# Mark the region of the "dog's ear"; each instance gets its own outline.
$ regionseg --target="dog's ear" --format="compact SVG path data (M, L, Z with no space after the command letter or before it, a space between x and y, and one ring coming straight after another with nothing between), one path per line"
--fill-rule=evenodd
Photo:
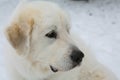
M26 39L25 32L21 29L19 25L15 24L12 24L12 25L8 27L6 31L7 37L13 47L16 48L20 47L21 45L25 43Z
M16 24L13 24L9 26L6 30L6 32L7 38L10 43L13 47L14 48L18 51L19 51L20 54L22 52L20 51L25 51L23 50L27 48L26 44L27 40L27 35L25 31L25 30L22 29L20 25Z
M5 32L7 36L7 38L10 43L13 47L14 48L21 54L22 53L24 53L28 50L30 42L30 39L33 27L34 21L32 18L31 20L30 20L26 23L21 24L15 23L11 24L9 27L8 26Z

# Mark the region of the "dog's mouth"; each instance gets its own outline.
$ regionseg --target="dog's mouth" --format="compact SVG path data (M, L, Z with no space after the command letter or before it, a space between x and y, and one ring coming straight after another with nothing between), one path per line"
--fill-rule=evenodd
M58 69L51 65L50 66L51 71L55 73L59 71L68 71L78 66L80 66L80 64L74 64L73 66L68 69L64 70L66 69L62 70Z
M54 72L58 72L58 69L50 65L50 69Z

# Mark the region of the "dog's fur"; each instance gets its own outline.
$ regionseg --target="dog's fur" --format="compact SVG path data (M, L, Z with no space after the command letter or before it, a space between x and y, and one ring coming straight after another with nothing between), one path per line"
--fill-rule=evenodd
M56 4L48 2L41 2L38 1L34 2L22 2L16 9L12 17L12 19L6 30L6 33L8 41L10 46L9 46L6 62L7 60L7 65L9 76L9 80L117 80L113 74L107 69L97 62L93 55L91 55L89 51L88 51L86 46L85 48L82 42L79 44L79 48L85 55L85 57L82 62L80 66L73 69L71 68L72 64L69 58L70 52L71 54L71 49L72 45L77 46L73 40L71 39L69 30L70 28L70 22L68 17L66 13L60 8ZM49 33L53 30L57 33L57 38L50 38L45 35ZM54 72L50 69L50 65L51 65L58 69L58 72Z

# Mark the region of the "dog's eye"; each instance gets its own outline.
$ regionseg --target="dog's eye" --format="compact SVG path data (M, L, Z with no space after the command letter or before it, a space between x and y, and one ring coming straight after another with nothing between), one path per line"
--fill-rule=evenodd
M56 40L57 34L53 29L52 31L51 31L45 35L46 37L51 38L55 38Z

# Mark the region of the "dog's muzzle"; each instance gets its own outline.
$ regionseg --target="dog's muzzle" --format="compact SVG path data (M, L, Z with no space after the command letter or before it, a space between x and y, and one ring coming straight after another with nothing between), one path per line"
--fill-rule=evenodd
M69 57L69 61L67 63L63 62L65 66L60 69L55 66L51 65L50 66L51 71L55 72L62 71L67 71L72 69L75 68L75 67L80 65L84 56L83 52L78 49L77 47L73 47L71 53L68 57ZM68 59L67 57L66 61Z

